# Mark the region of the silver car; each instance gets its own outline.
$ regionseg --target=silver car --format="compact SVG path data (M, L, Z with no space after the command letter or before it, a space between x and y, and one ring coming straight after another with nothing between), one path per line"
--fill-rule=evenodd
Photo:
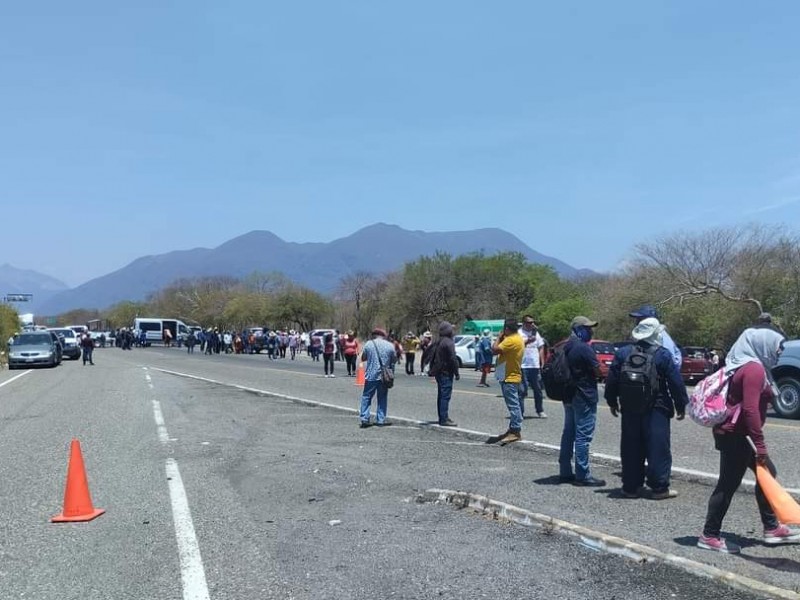
M15 335L9 348L8 369L22 368L40 365L45 365L54 367L61 363L62 355L62 347L56 334L50 331L31 331Z

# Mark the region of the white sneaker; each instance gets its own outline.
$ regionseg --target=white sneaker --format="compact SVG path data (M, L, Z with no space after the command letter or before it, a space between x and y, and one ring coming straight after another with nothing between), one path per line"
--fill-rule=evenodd
M537 414L537 417L541 419L545 419L548 418L546 413L545 412L541 412Z
M335 375L334 374L330 374L330 378L335 378Z
M325 374L324 377L327 378L330 376L327 374Z

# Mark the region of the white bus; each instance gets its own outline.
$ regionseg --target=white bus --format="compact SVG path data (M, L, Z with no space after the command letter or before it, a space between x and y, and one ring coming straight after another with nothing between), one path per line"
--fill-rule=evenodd
M135 318L133 328L134 335L138 339L142 331L145 333L145 340L150 343L163 341L164 330L170 330L173 340L176 344L181 345L185 342L189 332L189 328L180 320L175 319L153 318Z

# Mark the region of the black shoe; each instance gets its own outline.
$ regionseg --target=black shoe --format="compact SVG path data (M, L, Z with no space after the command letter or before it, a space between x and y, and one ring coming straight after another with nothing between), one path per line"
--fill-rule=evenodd
M392 426L393 424L393 423L389 421L385 421L381 423L376 423L376 426L379 427L385 427Z
M370 427L373 425L369 422L364 422L362 421L359 426L361 429L365 429Z
M606 484L605 480L595 478L591 476L582 480L575 480L571 483L575 486L584 487L604 487Z
M575 476L573 475L570 475L566 476L559 476L558 479L558 483L562 484L565 483L571 483L575 481Z
M459 426L455 422L448 418L446 421L442 422L439 423L440 426L445 427L455 427Z

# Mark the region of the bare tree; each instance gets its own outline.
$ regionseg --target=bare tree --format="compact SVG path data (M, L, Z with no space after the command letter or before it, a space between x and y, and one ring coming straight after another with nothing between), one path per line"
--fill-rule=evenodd
M664 297L658 302L662 305L675 302L681 303L693 297L716 294L729 301L751 304L760 312L764 311L762 305L765 277L776 256L776 233L758 225L732 228L718 228L699 233L681 233L661 238L651 243L640 244L636 248L640 255L638 267L653 268L663 276L666 287Z

